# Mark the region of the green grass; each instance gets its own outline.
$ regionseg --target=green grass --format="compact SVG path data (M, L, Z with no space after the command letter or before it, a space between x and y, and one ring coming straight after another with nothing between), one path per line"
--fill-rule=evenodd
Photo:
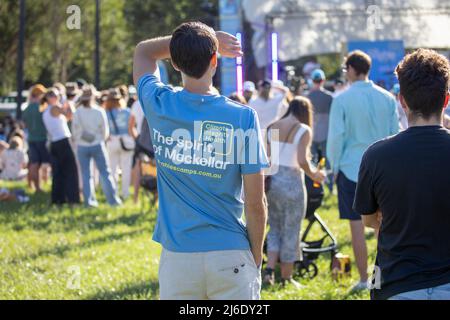
M146 197L139 205L134 205L129 201L122 208L112 209L104 204L97 209L86 209L82 207L71 208L67 207L59 208L49 206L48 185L45 193L32 196L30 203L22 205L17 203L0 203L0 299L158 299L158 268L160 245L150 240L156 219L156 209ZM354 264L351 277L338 282L332 281L329 269L330 255L322 255L318 260L319 274L314 280L298 279L304 288L297 290L290 286L282 288L278 285L271 288L262 288L262 299L305 299L312 300L335 299L368 299L368 293L349 295L350 285L358 279ZM353 257L351 248L348 223L338 220L336 196L328 196L324 206L318 211L337 237L340 251ZM369 263L373 263L376 244L372 234L368 233L367 237L370 256ZM20 187L25 188L25 184L7 183L7 187Z

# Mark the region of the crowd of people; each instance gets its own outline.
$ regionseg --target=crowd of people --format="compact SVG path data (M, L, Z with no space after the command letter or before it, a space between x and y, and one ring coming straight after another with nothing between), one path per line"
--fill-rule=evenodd
M445 187L449 172L450 151L449 117L443 112L449 101L449 62L434 51L421 49L405 57L396 70L399 82L390 93L370 81L371 57L361 51L353 51L345 58L343 69L346 79L335 82L334 93L325 89L326 73L318 67L310 72L311 87L301 95L294 94L280 81L261 80L257 85L247 80L242 94L234 93L227 98L219 95L211 83L217 67L217 55L234 58L242 55L240 45L235 37L195 22L182 24L171 36L142 41L135 50L133 74L136 89L130 90L123 86L100 93L91 85L57 84L47 89L40 85L33 86L22 121L3 132L2 177L18 179L26 176L37 191L41 188L41 177L48 177L47 163L51 162L52 204L79 203L81 189L85 205L96 207L94 163L108 203L116 207L127 197L133 180L137 199L140 145L136 143L145 123L149 125L158 167L159 212L153 239L162 244L159 278L161 299L259 299L262 279L268 285L274 285L276 265L280 263L282 283L301 287L293 278L294 263L300 259L300 229L306 210L307 194L305 176L317 183L326 184L331 193L337 193L340 218L349 222L354 256L360 279L352 290L368 289L368 256L365 233L365 226L374 228L378 241L378 252L375 279L381 279L381 285L372 291L374 298L388 299L429 298L450 298L449 202ZM177 88L161 83L157 76L157 61L169 58L182 75L183 87ZM263 249L267 221L267 264L262 273ZM325 168L319 168L318 161L327 159ZM24 151L25 139L28 146L28 162ZM201 124L200 137L196 136L197 123ZM118 192L118 171L122 187ZM237 131L245 132L242 142ZM214 149L222 142L224 149ZM233 148L234 142L243 148Z
M42 192L42 186L51 176L51 203L58 205L66 204L75 205L83 201L86 207L98 207L95 188L99 182L107 201L110 206L118 206L130 196L130 187L133 179L137 181L134 185L134 201L138 202L139 188L140 160L148 148L139 148L138 138L143 125L147 125L134 87L121 86L100 92L91 84L70 82L65 85L57 82L49 89L38 83L30 88L27 106L24 110L21 121L8 117L4 118L0 126L0 180L27 180L30 186L37 192ZM15 197L4 197L10 200ZM121 189L117 188L121 182Z
M267 251L268 259L262 278L269 286L275 282L275 265L280 262L282 282L298 285L292 278L293 266L299 255L299 237L301 222L305 214L305 175L320 184L326 181L331 191L336 183L340 218L349 221L355 259L360 278L352 290L371 289L373 299L450 299L449 200L445 185L450 172L446 164L450 159L450 132L443 127L448 125L448 116L443 113L449 102L450 64L446 58L431 50L420 49L406 56L396 69L399 85L390 93L369 80L372 59L362 51L350 52L343 64L347 84L338 81L333 94L324 89L325 73L317 68L310 73L313 86L306 96L294 96L280 82L260 81L257 92L254 84L246 82L242 96L236 93L227 99L218 95L211 85L217 66L217 55L234 58L242 55L240 45L235 37L195 22L182 24L170 36L142 41L136 48L134 60L134 80L140 94L143 109L150 126L164 137L155 143L156 147L167 151L155 154L159 163L158 184L161 193L157 227L152 238L162 244L159 278L161 299L258 299L261 286L261 272L264 242L268 215ZM196 121L202 122L200 141L228 141L226 132L245 131L244 142L237 135L238 153L237 158L246 160L227 166L226 172L209 171L200 175L176 155L177 148L170 149L180 130L196 138L194 130ZM182 73L183 88L175 90L159 81L154 75L157 70L156 60L170 58L175 68ZM378 251L373 280L369 284L365 227L374 228L378 243ZM321 170L314 163L312 154L328 159L328 172ZM200 161L194 169L205 170ZM213 161L225 154L212 154ZM178 159L176 168L167 163ZM245 214L246 224L241 219L243 210ZM185 137L178 142L185 146Z

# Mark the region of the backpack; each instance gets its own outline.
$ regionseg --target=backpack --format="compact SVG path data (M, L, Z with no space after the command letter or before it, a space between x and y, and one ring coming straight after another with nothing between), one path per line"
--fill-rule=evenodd
M144 117L141 128L141 132L136 141L136 142L144 153L151 158L154 158L154 152L153 147L150 130L147 120Z

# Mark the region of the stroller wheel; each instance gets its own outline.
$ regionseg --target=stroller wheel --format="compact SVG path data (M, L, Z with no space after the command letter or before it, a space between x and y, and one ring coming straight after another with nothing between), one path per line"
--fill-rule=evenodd
M297 268L297 272L298 274L301 278L312 279L316 277L318 273L318 269L317 265L313 262L306 262L308 263L302 262L300 262L296 264Z

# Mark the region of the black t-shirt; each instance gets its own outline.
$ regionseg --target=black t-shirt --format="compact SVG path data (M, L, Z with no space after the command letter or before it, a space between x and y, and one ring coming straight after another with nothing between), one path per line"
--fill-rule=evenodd
M397 294L441 285L450 283L450 132L439 126L427 126L425 127L412 127L397 135L375 143L364 154L361 165L353 210L362 215L375 213L379 207L383 217L378 242L376 265L381 272L380 286L371 291L372 299L387 299Z

